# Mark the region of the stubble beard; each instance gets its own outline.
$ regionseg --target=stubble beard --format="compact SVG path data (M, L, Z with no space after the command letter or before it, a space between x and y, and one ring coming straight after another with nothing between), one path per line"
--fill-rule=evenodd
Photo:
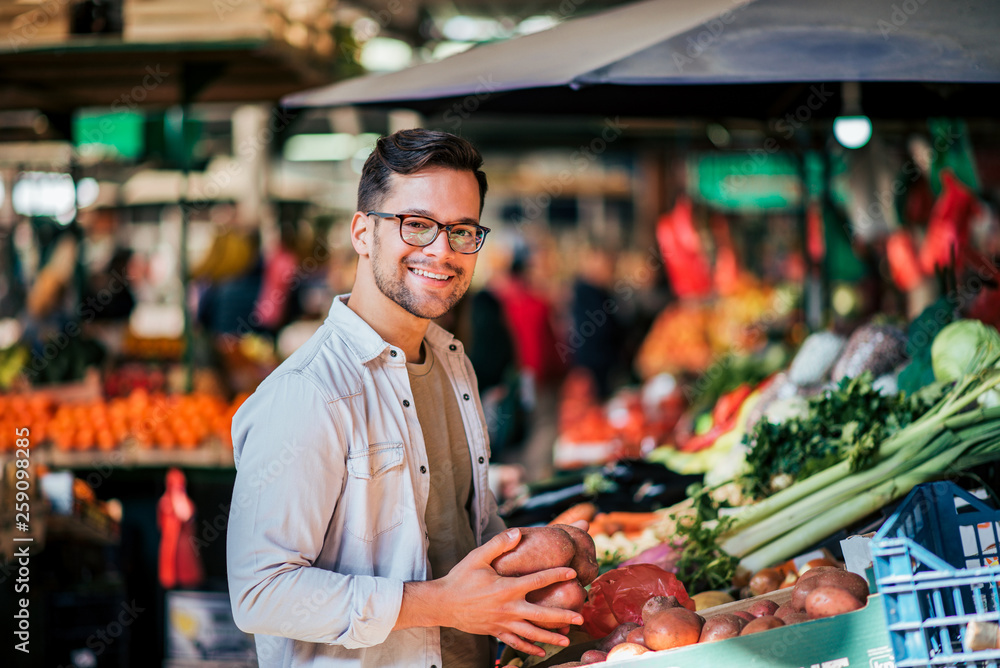
M406 286L405 282L389 271L384 270L380 258L380 242L376 233L371 252L371 260L375 282L378 289L389 299L411 314L420 318L432 320L440 317L452 309L464 295L468 288L468 284L461 285L465 271L459 268L447 267L456 274L451 280L456 282L455 287L439 309L432 308L429 304L422 303L418 296ZM409 272L407 268L403 266L403 272Z

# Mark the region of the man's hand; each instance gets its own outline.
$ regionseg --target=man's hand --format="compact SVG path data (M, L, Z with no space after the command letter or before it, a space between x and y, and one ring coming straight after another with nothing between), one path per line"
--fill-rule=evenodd
M516 547L521 535L518 529L510 529L499 534L482 546L472 551L445 576L437 580L405 583L401 610L394 629L422 626L442 626L454 628L473 634L494 636L516 650L543 657L546 652L533 643L540 642L565 646L569 641L565 636L536 626L538 622L557 627L583 623L580 613L528 603L524 598L528 593L552 584L573 579L576 575L571 568L555 568L520 577L501 577L491 566L492 560Z

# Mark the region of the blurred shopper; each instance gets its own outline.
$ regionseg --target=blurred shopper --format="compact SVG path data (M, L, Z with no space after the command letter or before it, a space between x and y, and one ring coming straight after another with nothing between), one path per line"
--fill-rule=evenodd
M612 252L592 245L583 252L577 278L574 282L571 311L572 327L568 341L574 366L581 367L589 372L593 379L600 399L608 399L612 390L612 376L621 366L624 332L618 321L619 303L612 293L615 271L615 257Z
M228 533L229 582L235 620L241 629L254 634L262 666L492 666L496 648L490 636L529 654L545 654L534 642L568 645L567 637L540 627L583 623L577 613L526 603L527 592L574 577L572 569L552 569L524 577L500 577L489 564L518 543L518 530L505 531L488 486L488 447L474 373L458 341L431 321L451 309L468 289L488 229L478 226L487 185L480 155L466 140L441 132L408 129L380 139L363 169L350 240L359 257L353 293L335 298L327 319L314 336L278 368L243 405L232 422L237 472Z
M520 383L522 400L530 414L526 438L520 458L526 469L529 482L550 478L553 472L553 450L558 431L557 416L558 390L565 368L558 353L553 325L554 314L549 302L529 286L526 276L529 272L530 252L523 249L515 253L507 277L498 282L496 291L514 339L516 356L521 373Z

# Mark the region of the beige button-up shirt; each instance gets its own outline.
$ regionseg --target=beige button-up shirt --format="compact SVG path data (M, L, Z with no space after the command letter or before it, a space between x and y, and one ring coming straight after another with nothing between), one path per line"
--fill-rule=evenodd
M235 621L242 630L255 634L259 664L268 667L314 666L441 667L439 629L423 627L392 632L400 608L404 581L427 580L427 535L424 518L429 489L429 466L402 350L388 344L346 304L347 295L336 298L326 320L313 337L274 371L236 413L232 427L237 473L229 521L227 551L229 587ZM504 528L488 485L488 441L475 376L460 343L432 322L424 340L444 364L461 409L473 468L472 524L479 546Z

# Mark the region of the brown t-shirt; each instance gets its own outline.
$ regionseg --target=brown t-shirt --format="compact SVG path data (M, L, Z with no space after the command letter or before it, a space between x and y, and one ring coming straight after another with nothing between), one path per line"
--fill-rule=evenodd
M443 364L436 361L430 348L424 345L425 358L422 364L407 363L407 367L416 410L424 438L429 463L430 489L425 518L430 543L428 555L432 578L439 578L445 575L463 558L476 547L470 516L473 489L471 459L460 408ZM484 667L493 665L489 637L473 635L443 626L440 631L443 668Z

